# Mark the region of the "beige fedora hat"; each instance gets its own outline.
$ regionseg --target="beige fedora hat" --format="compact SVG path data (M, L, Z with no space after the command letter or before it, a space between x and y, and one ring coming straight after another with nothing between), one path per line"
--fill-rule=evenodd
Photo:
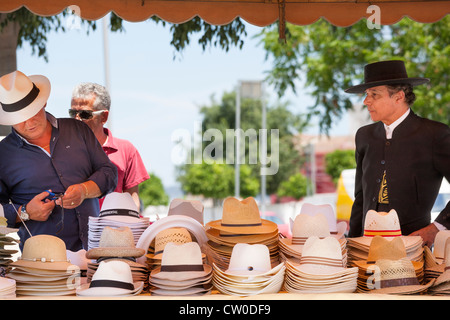
M101 236L99 243L99 247L90 249L86 253L86 257L89 259L96 259L104 257L114 257L116 258L133 257L135 258L143 256L145 254L145 250L140 248L136 248L132 231L129 227L124 227L114 228L106 226L103 230Z
M45 76L39 75L26 76L25 74L19 71L15 71L5 75L0 78L0 125L14 125L26 121L38 113L45 105L49 97L51 88L50 81Z
M55 236L42 234L33 236L27 239L24 244L22 256L16 261L11 263L11 266L20 267L25 267L38 269L55 270L60 270L64 271L74 267L74 266L67 258L66 246L63 240Z
M277 223L261 218L258 206L255 199L253 197L249 197L241 201L239 199L232 197L227 197L223 203L223 208L222 219L209 222L205 225L208 227L235 234L257 234L270 233L278 229Z

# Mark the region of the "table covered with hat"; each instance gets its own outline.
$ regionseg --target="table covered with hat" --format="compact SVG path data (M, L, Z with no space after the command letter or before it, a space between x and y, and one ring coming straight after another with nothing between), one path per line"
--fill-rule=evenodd
M439 232L434 250L423 248L419 239L394 232L399 225L395 210L388 213L374 212L367 214L364 237L348 239L340 227L325 214L324 206L308 206L308 213L300 212L291 223L292 238L286 238L278 233L277 225L261 218L256 201L252 198L241 200L231 197L224 200L222 219L203 223L203 207L186 202L187 216L181 209L149 224L144 230L133 228L138 221L124 217L116 218L99 228L98 220L91 220L102 233L94 247L76 253L66 250L64 242L54 236L40 235L31 237L25 242L23 251L17 259L8 259L1 267L4 272L0 278L0 297L7 299L37 299L41 297L64 299L88 299L93 297L147 299L198 297L202 299L252 298L271 299L315 299L342 298L355 295L362 299L372 299L375 293L401 299L418 297L441 298L450 297L450 232ZM2 228L0 237L7 240L9 230ZM4 257L11 252L2 245Z

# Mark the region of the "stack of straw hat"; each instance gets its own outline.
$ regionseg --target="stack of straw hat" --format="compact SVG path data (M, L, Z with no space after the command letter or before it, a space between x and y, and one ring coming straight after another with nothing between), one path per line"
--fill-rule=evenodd
M262 294L278 293L281 289L283 284L286 268L283 261L274 267L272 267L269 250L266 245L238 243L233 248L230 260L229 267L224 271L213 262L213 283L215 288L222 294L237 296L250 296Z
M210 265L204 263L201 250L199 244L195 242L178 243L170 242L165 245L161 259L161 265L153 269L150 275L149 282L151 286L150 290L151 295L160 296L194 296L210 294L212 289L212 269Z
M146 254L147 260L147 265L150 271L156 268L161 266L162 257L165 247L169 243L182 244L190 242L193 242L191 233L185 228L181 227L171 227L173 228L162 229L156 236L154 243L154 249L153 247L148 250L149 253ZM203 257L206 255L202 253Z
M358 272L358 267L347 268L342 253L341 245L336 238L329 236L322 239L316 236L311 236L306 240L300 261L301 262L297 263L287 260L286 263L286 277L284 287L287 292L296 293L329 293L344 292L351 293L356 291Z
M129 193L125 192L123 193L113 192L106 195L104 200L98 217L89 217L88 226L88 249L90 249L98 247L101 235L106 226L115 228L124 227L129 227L133 233L135 245L142 234L150 224L149 218L140 216L137 206Z
M279 254L278 241L279 237L277 224L271 221L261 218L258 206L254 198L250 197L241 201L233 197L229 197L224 200L223 205L222 219L208 222L206 225L206 234L208 238L208 258L220 268L224 270L228 268L233 248L237 243L260 244L266 245L269 249L270 253L270 259L272 266L279 265Z
M450 295L450 238L447 238L446 242L444 246L445 247L444 252L444 261L442 264L443 268L443 272L436 278L432 286L429 288L428 293L435 295Z
M131 269L129 264L119 260L112 260L108 261L101 261L93 276L91 281L78 287L76 291L77 296L98 297L112 297L131 296L139 294L142 292L144 286L144 282L134 280Z
M280 238L279 245L281 258L284 260L288 260L298 263L301 258L304 245L308 238L312 236L316 236L320 238L331 237L335 238L340 245L345 262L347 258L346 245L347 242L342 229L340 233L331 233L328 221L325 215L320 213L313 215L301 213L295 217L292 226L292 238Z
M4 273L9 272L10 268L10 264L14 259L14 255L18 253L19 251L18 243L19 241L11 236L10 233L14 233L18 231L18 229L8 228L6 219L3 215L3 208L4 207L0 206L0 278Z
M91 281L101 262L106 261L117 260L125 262L130 267L134 282L145 282L148 277L148 271L146 266L136 262L137 258L141 257L145 254L145 250L136 247L131 229L128 227L118 227L120 228L105 227L102 233L99 245L99 247L90 249L86 253L86 258L91 259L91 260L87 265L87 282Z
M16 281L16 295L47 296L70 295L75 294L75 290L80 282L80 271L79 267L71 263L67 258L66 247L64 242L60 239L54 236L48 235L36 235L27 239L24 244L22 256L16 261L10 264L13 268L7 275L7 277Z
M412 261L407 257L406 249L404 243L400 237L389 240L380 236L375 236L371 242L367 260L353 261L358 268L358 292L393 294L410 294L423 293L433 284L434 280L430 281L425 286L423 278L424 274L424 262Z
M438 278L444 271L445 267L444 259L445 255L445 250L446 242L450 237L450 230L441 230L436 234L432 250L427 246L424 247L425 271L425 279L429 280Z
M362 237L347 238L348 260L349 266L354 266L353 261L367 260L368 254L372 239L376 236L380 236L386 239L391 240L398 237L403 241L406 250L407 258L412 261L423 262L424 258L422 243L423 243L421 236L405 236L401 234L400 224L397 213L394 209L393 209L388 212L378 212L373 210L369 210L366 215L364 225L364 233Z

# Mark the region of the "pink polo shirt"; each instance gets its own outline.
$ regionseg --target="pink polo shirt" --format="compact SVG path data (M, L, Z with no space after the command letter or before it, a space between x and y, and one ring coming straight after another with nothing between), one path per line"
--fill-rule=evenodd
M116 166L118 170L118 183L115 192L123 192L123 190L129 189L150 178L139 153L132 143L127 140L121 139L114 137L109 129L105 128L104 127L105 133L109 136L103 146L103 150L107 154L109 158Z

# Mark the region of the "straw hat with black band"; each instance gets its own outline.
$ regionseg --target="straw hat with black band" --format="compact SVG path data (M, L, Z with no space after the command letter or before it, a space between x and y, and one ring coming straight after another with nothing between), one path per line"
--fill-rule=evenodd
M14 72L4 75L0 78L0 125L15 125L31 118L37 114L46 104L50 94L51 87L49 79L41 75L37 75L27 76L23 73L19 71L14 71Z

